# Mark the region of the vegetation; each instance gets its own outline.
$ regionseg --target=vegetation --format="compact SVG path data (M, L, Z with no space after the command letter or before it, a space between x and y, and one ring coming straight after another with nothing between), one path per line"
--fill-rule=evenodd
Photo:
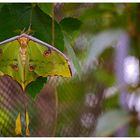
M15 120L19 112L25 113L25 105L29 113L29 122L30 136L114 136L139 136L139 122L140 118L139 93L139 80L140 40L140 29L139 25L140 19L140 5L136 3L131 4L115 3L108 4L100 3L76 3L65 3L57 4L45 3L19 4L1 3L0 6L0 41L2 41L30 30L29 34L37 38L54 46L67 55L70 61L73 75L72 78L67 79L62 77L56 77L40 78L28 85L26 93L24 93L16 81L6 76L0 77L0 136L15 136ZM22 118L23 126L22 125L23 131L22 135L25 136L25 117Z

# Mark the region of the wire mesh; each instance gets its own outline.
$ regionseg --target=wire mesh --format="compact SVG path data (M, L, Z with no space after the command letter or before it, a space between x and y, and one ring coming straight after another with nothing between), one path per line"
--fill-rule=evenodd
M29 125L30 131L30 136L52 136L53 132L52 126L53 128L53 124L56 116L55 113L55 100L54 96L49 89L48 85L43 89L38 97L34 100L26 95L21 89L21 88L14 80L7 76L5 76L0 78L0 136L16 136L15 133L15 123L18 113L21 113L22 119L22 136L25 136L25 108L28 112L30 121Z
M96 87L98 94L89 94L87 86L81 86L88 81L78 82L80 81L72 81L62 80L58 78L50 78L49 82L48 82L34 100L29 96L24 93L19 85L16 81L7 76L0 77L0 136L15 136L15 123L18 113L21 113L22 119L22 136L26 136L25 131L26 126L25 119L25 110L27 110L29 114L29 122L30 120L29 126L30 136L46 136L44 137L53 136L60 136L62 137L67 136L71 137L72 136L89 136L93 135L97 120L98 117L101 112L101 105L103 98L103 88ZM57 89L56 85L59 85ZM81 96L79 99L79 95ZM60 85L60 90L59 88Z

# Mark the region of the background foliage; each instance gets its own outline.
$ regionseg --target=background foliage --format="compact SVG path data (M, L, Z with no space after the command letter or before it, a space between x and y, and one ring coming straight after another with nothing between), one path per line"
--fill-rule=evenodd
M24 110L25 104L29 111L30 121L30 135L33 136L139 136L139 119L140 121L139 114L140 109L139 102L139 80L134 84L131 79L127 84L124 75L129 75L124 72L124 61L128 56L132 56L139 61L140 57L139 40L139 29L140 5L136 3L128 4L118 3L99 3L89 3L55 3L57 4L45 3L20 4L0 3L0 41L20 34L28 30L28 29L31 24L31 35L52 45L52 19L54 18L55 22L54 27L54 34L55 38L54 42L54 46L66 54L70 60L73 73L73 77L70 79L59 78L57 77L41 78L27 86L26 96L21 90L18 84L8 77L1 77L0 82L0 136L15 136L14 131L15 121L18 111ZM52 11L53 7L55 12L54 17ZM8 80L8 86L6 85Z

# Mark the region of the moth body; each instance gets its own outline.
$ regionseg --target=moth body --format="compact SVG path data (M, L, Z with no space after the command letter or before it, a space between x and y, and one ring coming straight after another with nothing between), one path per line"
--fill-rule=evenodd
M27 50L29 39L26 37L20 37L18 40L20 44L20 54L21 60L23 65L25 65L27 56Z
M20 84L23 90L25 90L26 86L33 81L34 81L39 77L56 76L71 77L72 75L71 70L68 59L67 58L64 54L57 49L47 43L44 42L34 37L30 36L26 34L21 34L21 35L10 38L1 42L0 43L0 76L6 75L10 76Z

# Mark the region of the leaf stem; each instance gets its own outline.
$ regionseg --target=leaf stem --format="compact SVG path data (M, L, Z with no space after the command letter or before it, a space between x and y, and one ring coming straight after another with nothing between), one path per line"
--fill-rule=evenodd
M55 33L54 30L54 9L55 3L53 3L52 6L52 46L54 46Z

